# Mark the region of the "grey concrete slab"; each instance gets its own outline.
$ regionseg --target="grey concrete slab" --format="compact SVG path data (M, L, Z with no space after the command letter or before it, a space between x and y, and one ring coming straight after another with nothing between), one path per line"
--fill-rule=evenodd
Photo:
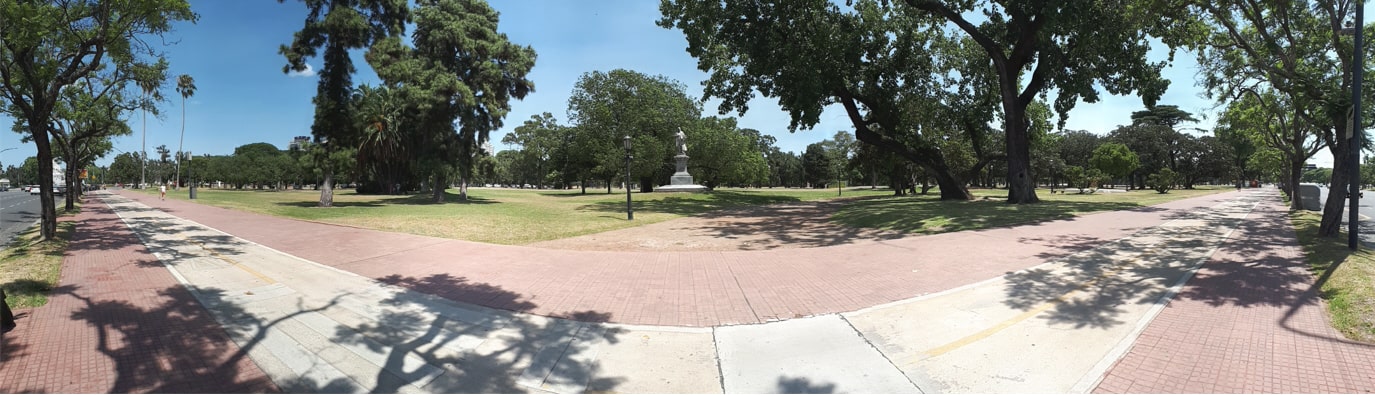
M865 340L840 315L826 315L757 325L722 327L715 329L715 339L726 393L915 393L922 392L882 354Z
M1083 389L1103 373L1102 367L1120 356L1123 342L1131 342L1169 294L1168 289L1187 277L1217 248L1253 204L1229 202L1180 218L1155 228L1055 261L952 292L843 314L855 327L923 390L948 393L1064 393Z
M613 326L612 330L623 331L615 342L609 341L599 346L600 351L596 362L599 372L594 375L587 388L587 392L656 393L722 393L721 381L716 361L716 352L711 328L690 328L623 326Z

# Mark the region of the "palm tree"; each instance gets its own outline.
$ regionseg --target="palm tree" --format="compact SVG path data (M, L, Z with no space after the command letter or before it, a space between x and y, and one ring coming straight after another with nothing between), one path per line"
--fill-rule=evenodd
M146 187L147 158L146 141L146 119L148 107L152 105L148 102L150 96L157 97L157 89L160 83L152 78L141 78L137 80L137 84L143 92L143 102L141 106L143 108L142 127L142 154L140 162L141 166L140 187Z
M408 155L401 126L403 119L403 109L396 92L384 86L374 87L364 84L354 89L353 102L356 107L355 119L363 133L358 152L359 166L368 169L384 183L384 190L388 193L396 193L392 188L401 170L399 166Z
M182 161L185 126L186 99L195 94L196 88L193 78L187 74L183 74L178 77L176 90L183 98L183 118L177 154L177 160L175 182L174 187L180 187L180 166Z

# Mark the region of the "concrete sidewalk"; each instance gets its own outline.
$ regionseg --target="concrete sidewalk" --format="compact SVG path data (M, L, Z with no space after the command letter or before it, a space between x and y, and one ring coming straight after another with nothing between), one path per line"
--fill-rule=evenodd
M879 241L862 241L834 247L761 251L702 252L611 252L573 251L496 245L353 228L267 216L176 200L159 201L154 195L122 191L120 195L171 214L307 260L456 301L543 316L566 317L579 312L594 312L600 320L617 323L703 327L758 323L855 310L916 297L999 276L1083 251L1235 198L1239 194L1230 192L1122 211L1100 213L1030 225Z
M1021 258L1001 260L1002 266L1026 262L1026 266L968 281L971 266L952 261L917 262L923 278L941 292L848 312L836 311L764 324L702 328L595 323L617 319L597 310L562 311L567 320L482 307L443 297L457 293L499 306L520 303L535 311L535 302L514 291L487 284L486 272L515 269L522 265L571 266L538 261L540 249L443 242L428 245L430 255L442 245L474 247L489 268L464 278L447 274L453 267L430 268L419 275L405 271L421 267L392 255L390 261L325 265L220 232L167 212L194 217L193 203L156 209L118 196L104 197L155 253L230 330L231 336L283 390L295 392L584 392L1061 392L1088 391L1121 354L1177 287L1238 227L1265 194L1231 193L1142 210L1058 223L1059 231L1044 225L1017 228L1023 237L994 231L966 232L938 239L957 246L1006 240L1061 240L1072 231L1126 234L1105 244L1083 242L1070 248L1042 244L998 251ZM923 252L883 250L883 242L859 246L814 249L787 262L793 267L831 263L830 287L866 287L844 279L850 262L872 260L893 263ZM667 253L649 256L664 265L690 265L681 256L717 257L735 254ZM346 233L418 244L426 238L342 228ZM603 265L627 264L644 254L595 254ZM634 291L679 279L667 277L636 283L619 278L622 289ZM824 258L867 252L872 255L833 262ZM713 293L703 293L688 300L711 305ZM294 230L334 228L327 225L298 223ZM361 268L391 273L360 276L350 271ZM918 237L897 244L929 248ZM473 250L448 250L472 260ZM653 304L657 301L638 299L629 304ZM1142 223L1141 230L1122 227Z
M175 314L151 315L161 320L186 314L200 321L192 327L156 329L174 335L190 330L214 367L235 366L198 383L216 392L257 392L278 388L290 392L666 392L719 393L874 392L1169 392L1184 389L1230 392L1281 390L1296 392L1368 391L1370 346L1344 345L1319 365L1297 365L1307 379L1290 386L1249 387L1229 376L1264 378L1297 363L1266 352L1296 336L1326 337L1317 350L1337 342L1313 296L1261 301L1278 272L1295 292L1312 282L1294 261L1295 240L1266 232L1288 228L1272 190L1250 190L1044 224L816 249L746 253L582 253L459 242L266 217L180 202L94 192L127 227L110 218L85 237L113 252L138 250L127 234L131 230L161 264L144 258L133 272L126 260L102 260L99 276L71 281L84 287L136 272L138 281L173 296L183 288L162 284L175 278L204 309L182 295ZM0 390L83 391L83 387L4 385L69 376L73 365L92 382L134 375L100 364L112 360L155 361L128 365L178 378L175 358L95 354L88 349L80 361L0 366ZM119 325L78 326L51 336L92 339L110 330L146 334L155 324L122 320ZM1221 322L1244 328L1243 337L1276 339L1269 347L1230 341L1211 324ZM1276 325L1246 307L1302 301ZM55 304L35 311L34 322L87 317L66 312ZM88 391L150 391L161 387L197 391L187 386L96 386ZM1209 283L1217 268L1225 266L1235 282ZM735 281L733 285L701 286L712 275ZM144 348L179 340L148 335ZM723 317L750 317L744 325L720 325ZM636 325L647 315L674 325ZM103 250L82 248L73 254L96 257ZM1247 361L1227 365L1209 354ZM110 293L113 301L147 296ZM1187 336L1159 340L1187 326ZM1162 359L1175 370L1157 375ZM123 231L122 245L105 235ZM652 298L674 288L676 298ZM1200 300L1203 308L1179 309ZM883 273L900 278L872 280Z
M0 335L0 393L113 393L152 392L190 393L227 392L255 393L276 391L274 384L232 341L222 326L148 251L111 209L91 198L74 220L77 224L64 259L58 286L50 294L48 303L19 317L17 329Z

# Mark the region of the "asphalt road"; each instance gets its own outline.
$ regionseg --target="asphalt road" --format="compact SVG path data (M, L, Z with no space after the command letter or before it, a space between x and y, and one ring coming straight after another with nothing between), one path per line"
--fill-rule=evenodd
M1366 191L1360 200L1358 209L1359 217L1359 224L1358 235L1363 242L1369 244L1375 244L1375 191ZM1326 187L1320 187L1321 192L1321 201L1325 204L1330 189ZM1344 211L1342 218L1343 230L1347 225L1349 217Z
M0 192L0 248L6 248L16 235L34 224L40 217L39 195L30 195L20 189L12 189L5 192Z

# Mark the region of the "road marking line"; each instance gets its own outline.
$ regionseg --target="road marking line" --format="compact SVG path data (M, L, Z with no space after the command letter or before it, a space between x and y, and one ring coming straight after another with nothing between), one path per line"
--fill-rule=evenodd
M1070 291L1056 297L1012 318L1003 321L989 328L938 347L926 351L919 355L918 361L933 358L984 339L1025 320L1040 314L1058 305L1069 302L1069 296L1086 288L1096 284L1104 279L1118 274L1121 270L1113 270L1105 272L1094 278L1080 284ZM1138 258L1127 258L1134 263L1139 263Z

